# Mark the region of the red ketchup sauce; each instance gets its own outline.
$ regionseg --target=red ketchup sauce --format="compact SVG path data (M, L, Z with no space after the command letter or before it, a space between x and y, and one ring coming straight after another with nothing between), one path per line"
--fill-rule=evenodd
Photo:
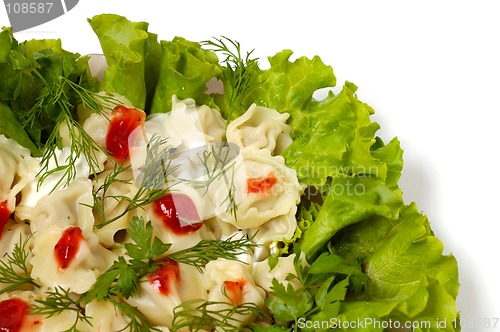
M57 243L54 247L54 252L56 260L58 264L61 269L66 269L71 263L74 259L80 247L81 243L84 239L82 235L82 230L78 227L70 227L64 231L61 237Z
M266 177L250 178L247 179L247 189L248 193L261 194L269 194L272 188L278 181L278 180L274 175L270 175Z
M225 281L224 283L224 287L227 295L234 305L238 305L242 304L243 294L243 290L246 284L245 280L241 280L237 281Z
M145 113L139 109L126 107L118 104L113 110L108 132L106 138L106 148L110 153L119 163L129 158L129 137L132 132L139 127L142 126L145 120Z
M2 238L2 234L6 224L7 224L10 218L11 213L8 209L7 204L7 200L0 202L0 239Z
M25 319L29 305L28 303L18 298L12 298L0 302L0 331L5 332L16 332L20 331Z
M171 259L166 258L163 259L161 264L155 272L148 275L148 280L154 289L155 289L160 293L164 295L169 295L172 285L178 285L180 282L180 276L179 263Z
M202 227L203 223L197 212L195 205L189 196L182 194L173 193L157 199L153 204L155 215L161 219L167 228L177 235L182 235L197 231Z

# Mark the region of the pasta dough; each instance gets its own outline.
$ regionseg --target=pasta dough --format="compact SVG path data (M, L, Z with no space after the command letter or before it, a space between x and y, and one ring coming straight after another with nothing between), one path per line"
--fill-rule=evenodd
M286 124L289 114L276 112L276 110L252 104L245 113L228 124L227 129L227 141L235 143L243 148L266 149L274 155L277 155L284 151L292 141L290 136L291 128Z

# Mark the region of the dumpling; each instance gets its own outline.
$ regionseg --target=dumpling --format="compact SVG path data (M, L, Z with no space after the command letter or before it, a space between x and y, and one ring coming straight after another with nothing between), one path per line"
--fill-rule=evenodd
M93 201L92 182L88 179L72 181L69 186L63 189L57 190L48 195L41 198L33 208L20 203L17 215L21 220L28 220L33 233L39 232L54 225L58 225L62 227L71 226L77 226L88 232L93 231L94 221L94 217L92 209Z
M104 105L101 113L92 113L84 109L80 109L79 114L83 128L94 141L108 152L113 161L122 162L128 160L130 154L129 147L129 142L133 139L133 135L138 133L137 128L143 128L146 115L144 111L135 107L124 97L116 94L111 94L107 96L104 93L105 97L110 99L103 102ZM108 165L114 165L111 161Z
M201 273L195 267L179 263L169 259L165 259L163 263L156 272L148 275L145 281L141 282L138 292L128 299L127 302L136 307L141 312L154 324L171 328L174 315L174 309L182 303L192 300L206 300L206 294Z
M127 169L115 174L115 171L110 169L103 172L97 175L93 182L94 190L97 194L99 209L95 209L95 226L94 233L98 236L101 243L109 248L117 244L115 236L120 232L125 230L128 226L132 218L138 214L137 208L127 212L127 207L129 203L128 199L132 199L136 194L139 189L133 179L133 174L131 170ZM115 180L110 183L108 181L108 177L116 175ZM106 190L105 197L103 197L103 191L99 189L106 185ZM115 220L112 222L108 221Z
M225 311L239 305L246 303L250 303L258 307L263 307L266 294L264 290L255 284L251 271L251 266L242 262L219 259L207 264L205 268L205 282L208 293L208 301L216 302L211 306L211 310L218 311ZM257 316L257 312L253 312L246 315L238 313L234 313L230 315L231 321L239 326L242 326L254 320Z
M21 190L36 176L38 161L30 156L31 154L29 150L19 145L15 140L8 138L1 134L0 135L0 168L1 172L0 185L0 204L4 204L6 209L11 213L14 212L16 203L16 197Z
M236 214L221 210L216 210L216 215L219 220L223 222L228 222L241 229L253 229L261 226L267 222L273 219L284 216L289 216L292 209L296 209L296 205L300 202L300 196L303 190L303 186L298 181L295 170L286 167L284 163L284 158L280 156L272 156L268 150L262 149L258 150L250 149L242 149L243 158L244 178L235 179L234 181L237 187L236 191L245 193L243 198L236 201L237 205L237 210ZM216 201L223 201L226 197L216 197ZM286 234L293 234L292 230L287 230ZM288 220L284 223L288 226Z
M33 267L31 275L36 282L44 286L54 289L57 287L61 287L77 294L81 294L89 290L96 280L99 275L108 269L116 258L115 254L101 246L96 235L91 232L84 232L79 228L74 226L65 228L55 225L32 235L34 239L32 251L33 257L30 261Z
M110 94L105 92L100 92L99 95L106 99L101 100L103 105L102 113L100 114L90 111L80 106L78 109L78 115L79 121L82 125L83 128L95 142L104 147L106 146L106 138L109 127L109 122L113 108L117 105L124 105L128 107L133 107L129 100L123 96L114 93Z
M40 332L68 331L73 325L76 321L77 313L73 310L65 310L52 316L43 318L41 323L36 331ZM77 325L78 331L84 331L78 325L83 325L80 321Z
M85 306L85 312L86 316L90 317L90 321L91 325L85 324L87 325L84 331L92 332L113 331L123 331L127 327L129 322L127 317L115 307L112 303L105 301L92 301Z
M21 220L22 219L29 218L25 211L25 210L33 207L44 197L56 191L65 189L67 184L65 180L65 170L54 171L58 166L69 165L65 163L72 152L70 147L64 147L61 149L56 149L54 155L49 161L48 168L41 173L51 172L48 176L44 176L43 180L40 184L40 176L34 177L29 182L22 191L22 198L19 204L20 208L22 207L23 211L18 213ZM89 165L83 156L79 156L70 167L74 167L74 181L87 180L91 172ZM37 174L41 172L41 168L38 164L34 172Z
M293 236L297 227L297 222L295 218L297 207L293 206L288 213L271 219L262 225L251 229L247 230L247 234L252 240L261 245L256 251L256 255L253 259L260 260L264 259L270 256L272 243L286 239L291 239Z
M252 275L256 284L267 292L272 292L272 282L274 278L281 284L287 287L288 283L293 285L294 289L299 289L300 285L300 281L296 278L289 278L290 275L297 275L294 264L295 254L283 257L278 257L278 263L271 271L268 260L253 263Z
M165 124L174 131L174 135L182 140L182 149L184 150L205 145L209 142L221 142L225 134L225 121L222 117L219 112L204 105L198 107L195 103L194 99L189 98L184 100L178 100L176 96L172 96L172 110L170 113L169 121Z
M280 113L276 110L252 104L244 114L230 122L227 127L227 141L234 143L244 148L266 149L274 155L277 155L284 151L292 141L290 136L291 128L286 122L289 117L289 113Z
M23 223L17 223L11 220L5 225L4 231L1 235L0 240L0 261L6 262L8 258L7 256L8 254L12 256L13 251L16 246L21 247L25 244L24 249L27 256L26 265L28 272L32 271L31 270L31 265L28 260L33 256L29 250L30 246L31 248L32 238L30 238L31 233L28 225ZM23 276L24 272L16 266L15 266L15 271ZM9 285L0 283L0 290L8 286Z
M205 201L198 191L186 184L180 183L173 187L169 194L158 199L144 208L144 212L139 212L143 216L145 220L151 220L155 236L164 242L172 244L170 252L179 251L194 246L204 239L212 239L214 238L210 231L204 223L203 213L205 208Z
M4 259L5 255L12 252L17 243L19 245L30 237L31 233L28 225L23 223L17 223L11 220L5 225L4 232L0 238L0 259ZM29 248L29 244L27 247Z
M0 310L3 314L2 308L4 305L8 305L11 313L13 308L20 311L21 315L16 318L20 320L21 326L20 331L33 331L42 332L65 331L69 330L76 321L77 316L75 310L68 310L52 315L42 315L32 313L28 310L36 304L36 300L43 300L45 296L37 291L14 291L9 293L0 294ZM4 330L5 326L1 326L0 331L13 331L14 329L7 328Z

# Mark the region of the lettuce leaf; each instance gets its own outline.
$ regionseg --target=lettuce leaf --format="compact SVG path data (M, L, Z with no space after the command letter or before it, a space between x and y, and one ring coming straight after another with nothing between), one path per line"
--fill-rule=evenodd
M6 103L0 102L0 133L17 141L21 145L27 148L31 151L33 155L37 155L40 153L38 148L33 142L14 113Z
M148 33L148 22L131 22L125 17L113 14L101 14L94 17L88 21L99 40L108 65L104 73L104 78L101 85L101 90L114 92L123 95L136 107L146 110L147 98L156 85L158 78L158 71L161 52L156 34Z
M337 254L342 257L350 264L358 264L370 280L363 292L354 295L352 299L343 303L339 319L346 321L354 321L360 318L370 318L371 322L378 321L420 322L421 327L432 325L424 331L459 331L457 310L455 302L459 287L457 261L452 255L443 255L443 245L432 233L428 219L417 210L416 204L413 203L404 207L399 218L395 220L389 220L385 217L375 216L343 229L334 240ZM375 329L372 331L382 331L382 329Z
M291 50L284 50L268 58L270 65L269 69L261 71L254 79L251 87L246 94L244 98L244 107L246 108L254 102L262 106L276 109L281 112L286 112L290 114L290 125L294 128L296 127L295 123L299 120L301 111L307 108L313 97L314 92L323 88L336 86L336 79L332 67L324 64L320 57L316 56L311 59L302 56L293 62L289 61L293 53Z
M356 223L374 215L383 216L387 218L397 218L400 209L402 205L402 192L398 189L392 190L385 185L383 181L375 177L359 177L351 175L340 174L333 178L327 195L316 219L303 234L300 240L301 249L304 251L308 258L313 259L337 232L347 226Z
M101 89L123 95L135 106L144 110L148 113L157 113L170 112L173 94L181 99L194 98L199 104L210 103L211 97L205 93L208 81L220 74L219 60L215 53L203 49L199 43L189 41L180 37L175 37L172 41L158 40L157 34L148 31L148 24L144 22L133 22L122 16L111 14L101 14L89 19L89 23L98 37L109 67L105 70Z
M163 51L161 60L159 80L155 90L152 106L151 113L162 113L171 111L172 101L172 96L176 95L178 99L194 98L198 104L209 103L210 97L206 94L208 81L220 74L221 70L218 64L219 60L215 53L203 49L199 43L192 42L180 37L176 37L171 41L161 41L161 46Z
M290 63L291 51L283 51L269 58L271 66L268 70L261 71L255 80L260 83L248 91L248 95L244 98L247 102L256 101L261 105L273 108L291 115L292 136L293 142L282 154L288 166L296 169L299 180L311 187L324 191L324 203L314 223L302 234L299 243L309 259L313 259L336 233L344 227L362 220L373 215L379 215L396 219L403 204L401 191L397 186L403 164L402 153L398 139L393 139L386 145L375 135L380 126L369 118L375 112L372 108L358 99L355 93L357 88L354 84L346 82L338 94L330 92L324 100L318 101L313 98L313 93L319 89L335 85L336 81L332 68L326 65L317 57L310 59L302 57Z

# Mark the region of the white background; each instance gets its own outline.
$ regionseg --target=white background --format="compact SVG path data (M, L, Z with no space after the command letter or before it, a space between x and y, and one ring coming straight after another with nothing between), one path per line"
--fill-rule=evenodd
M134 21L150 22L150 31L157 32L161 39L170 39L177 35L197 41L223 36L238 40L247 51L255 47L254 55L260 58L262 65L266 66L266 57L286 48L294 50L296 56L320 55L325 63L333 66L340 86L346 80L353 82L359 87L358 96L374 108L376 113L373 117L382 127L378 134L386 141L397 135L405 152L405 166L400 184L407 202L416 201L419 207L429 218L436 235L445 243L445 252L454 254L459 261L461 286L458 303L463 319L469 324L462 331L500 331L500 323L490 328L481 321L500 317L500 288L496 273L500 260L499 217L500 198L499 145L500 106L500 6L493 1L271 1L214 1L82 0L77 6L65 15L38 27L15 34L18 41L33 38L61 38L65 49L81 53L100 53L100 45L85 19L100 13L115 13L123 15ZM0 8L0 26L9 25L4 8Z

